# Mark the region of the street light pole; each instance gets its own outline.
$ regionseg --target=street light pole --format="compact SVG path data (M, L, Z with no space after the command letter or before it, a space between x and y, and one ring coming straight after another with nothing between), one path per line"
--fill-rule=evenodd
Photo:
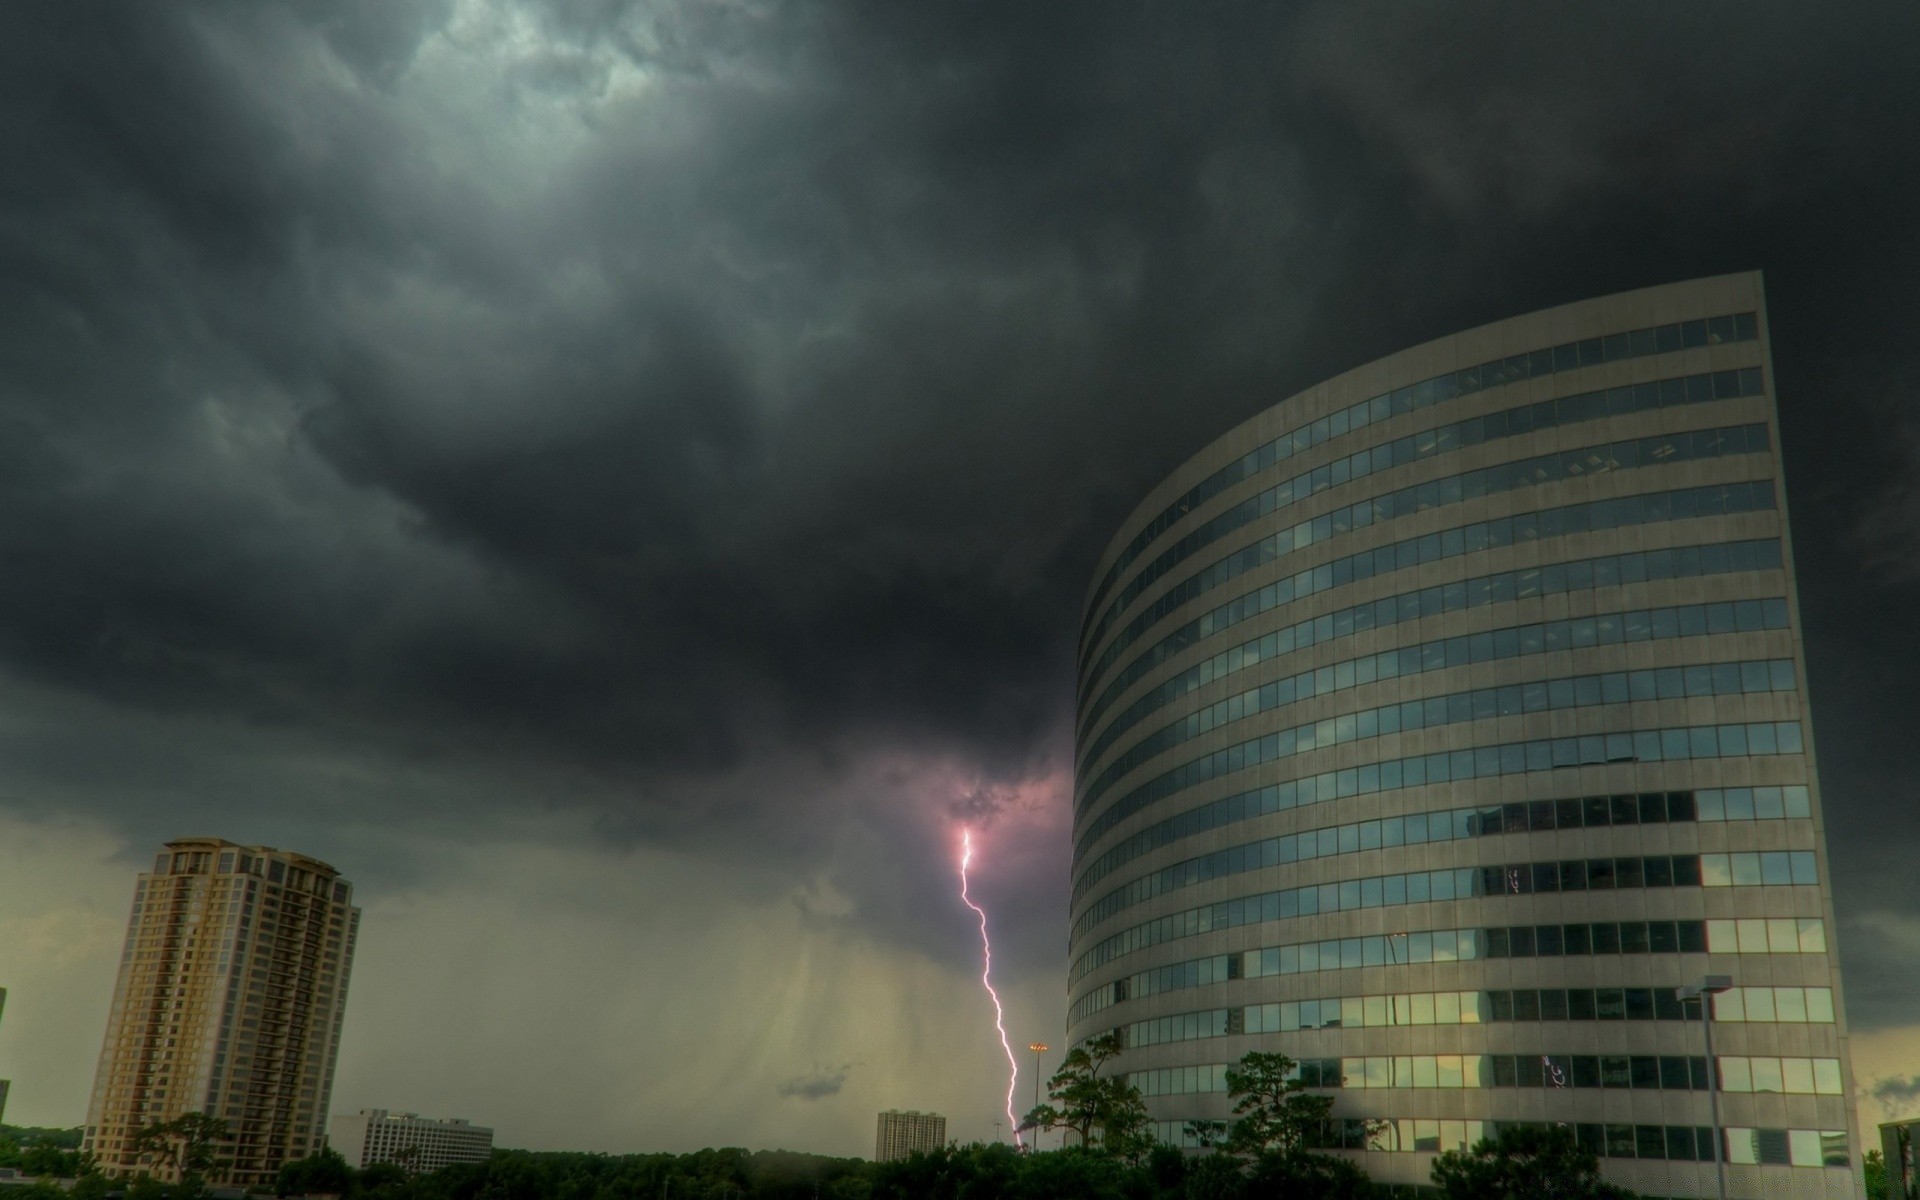
M1029 1049L1035 1054L1034 1083L1034 1110L1039 1107L1038 1101L1040 1085L1040 1055L1050 1048L1046 1043L1035 1042L1030 1044ZM1039 1129L1037 1125L1033 1128L1033 1149L1038 1150Z
M1732 977L1725 975L1708 975L1698 984L1683 986L1677 989L1677 997L1682 1000L1695 999L1699 1002L1704 1038L1713 1142L1713 1157L1716 1169L1718 1200L1727 1200L1723 1139L1718 1104L1717 1065L1713 1050L1709 996L1730 990L1733 985Z

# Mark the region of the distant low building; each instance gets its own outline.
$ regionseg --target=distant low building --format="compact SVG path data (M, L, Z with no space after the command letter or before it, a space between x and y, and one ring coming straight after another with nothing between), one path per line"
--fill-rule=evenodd
M875 1161L882 1162L902 1160L917 1152L927 1152L939 1149L946 1144L946 1118L938 1114L913 1111L886 1110L878 1113Z
M395 1164L414 1174L431 1172L456 1163L483 1163L491 1154L494 1130L459 1119L431 1119L407 1112L392 1112L386 1109L367 1109L351 1115L336 1115L331 1120L329 1145L359 1170L380 1163Z

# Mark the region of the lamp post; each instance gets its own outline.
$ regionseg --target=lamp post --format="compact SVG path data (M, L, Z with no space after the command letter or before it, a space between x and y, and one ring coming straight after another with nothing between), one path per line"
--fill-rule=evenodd
M1034 1042L1029 1045L1029 1050L1035 1054L1034 1083L1034 1098L1033 1107L1037 1110L1040 1085L1040 1055L1050 1048L1046 1043ZM1033 1129L1033 1149L1038 1150L1039 1129L1037 1125Z
M1699 1002L1704 1037L1713 1138L1713 1151L1719 1200L1726 1200L1727 1194L1724 1167L1724 1146L1717 1100L1717 1066L1714 1055L1711 1033L1711 1019L1708 997L1730 990L1733 985L1732 977L1725 975L1708 975L1697 984L1685 985L1676 989L1679 1000L1695 999Z

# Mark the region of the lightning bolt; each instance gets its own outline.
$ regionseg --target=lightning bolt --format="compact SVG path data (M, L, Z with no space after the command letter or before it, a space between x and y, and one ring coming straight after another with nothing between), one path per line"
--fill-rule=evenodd
M981 981L992 1001L995 1012L995 1026L1009 1066L1009 1082L1005 1100L1006 1115L1017 1146L1023 1146L1018 1121L1014 1113L1014 1099L1018 1077L1018 1064L1004 1027L1004 1013L1001 1001L991 981L991 949L986 911L969 898L968 873L973 855L970 829L963 829L963 851L960 862L961 896L963 901L978 917L983 950L983 969Z

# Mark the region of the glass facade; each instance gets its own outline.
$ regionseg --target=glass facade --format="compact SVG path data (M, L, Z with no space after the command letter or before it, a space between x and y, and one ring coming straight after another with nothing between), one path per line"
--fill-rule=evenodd
M1545 1119L1575 1127L1627 1187L1672 1196L1713 1194L1708 1076L1723 1090L1722 1149L1746 1186L1847 1190L1858 1146L1793 575L1759 276L1742 274L1609 297L1472 330L1349 372L1258 415L1179 468L1116 534L1089 590L1081 634L1069 998L1071 1038L1124 1031L1122 1063L1172 1142L1192 1122L1225 1119L1224 1066L1250 1050L1280 1050L1336 1099L1327 1139L1383 1182L1418 1183L1449 1132ZM1731 974L1737 987L1713 1003L1717 1058L1709 1073L1696 1006L1676 990L1709 974Z

